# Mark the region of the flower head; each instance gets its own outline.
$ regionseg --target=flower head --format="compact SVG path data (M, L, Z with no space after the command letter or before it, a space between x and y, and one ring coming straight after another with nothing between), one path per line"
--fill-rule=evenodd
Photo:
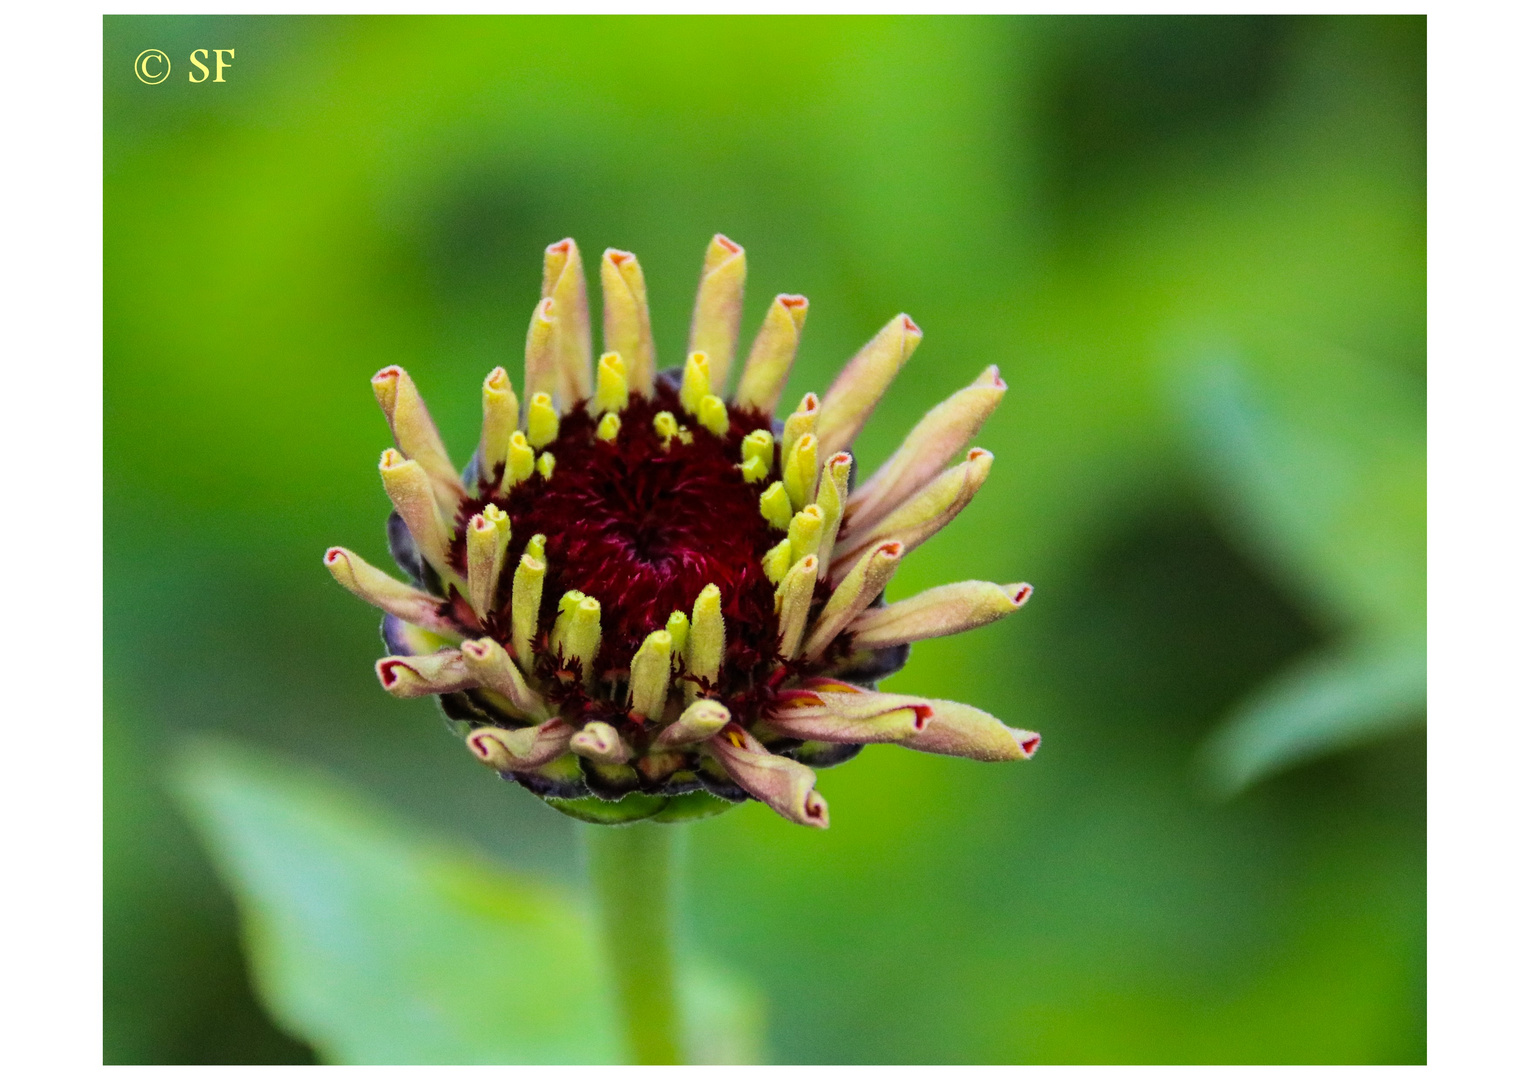
M371 382L395 440L379 462L383 486L394 507L387 529L390 552L411 583L401 582L344 548L330 548L324 562L340 585L382 610L387 655L375 667L383 688L397 697L434 696L475 757L565 812L591 821L684 820L756 798L797 823L826 828L829 815L812 770L844 762L868 743L895 742L914 749L992 761L1030 758L1041 740L968 705L876 691L876 682L903 666L912 642L980 626L1015 611L1031 595L1029 585L958 582L888 605L883 591L902 558L957 516L987 478L993 455L966 446L1007 389L993 366L926 415L892 457L858 486L850 445L923 335L912 319L898 314L853 358L823 396L808 394L784 418L775 416L808 310L804 296L775 297L728 399L746 267L744 249L718 234L706 253L685 363L662 372L656 366L643 274L634 254L608 249L601 260L605 354L593 357L583 264L572 239L547 248L542 298L530 318L521 400L502 367L483 380L481 441L465 473L458 474L413 382L399 366L382 369Z

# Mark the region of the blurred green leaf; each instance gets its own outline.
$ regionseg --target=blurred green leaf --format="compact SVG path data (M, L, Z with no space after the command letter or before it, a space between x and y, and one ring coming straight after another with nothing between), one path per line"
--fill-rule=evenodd
M730 971L702 959L691 958L680 969L679 997L686 1024L684 1047L687 1063L697 1065L740 1065L761 1064L765 1059L764 1039L766 1004L764 996L757 987Z
M619 1039L589 913L580 898L509 873L444 841L424 837L320 774L220 740L201 740L184 757L179 779L182 799L240 900L248 952L262 993L274 1015L336 1063L612 1063L620 1058ZM680 974L691 1062L707 1064L755 1064L762 1054L763 1000L745 981L712 965L693 961Z
M1272 351L1254 379L1249 364L1228 350L1199 363L1184 382L1187 412L1204 451L1204 464L1228 497L1240 534L1341 630L1388 634L1412 632L1425 622L1425 421L1421 400L1406 396L1393 375L1352 354L1324 347L1291 345Z
M1205 745L1201 758L1211 788L1228 795L1284 767L1390 733L1417 719L1425 709L1425 422L1419 401L1409 399L1393 375L1339 350L1309 347L1278 352L1255 378L1235 351L1224 351L1193 366L1182 381L1183 399L1208 469L1227 497L1236 531L1339 633L1339 646L1280 674L1239 705Z
M200 743L187 755L179 778L183 799L240 901L249 956L262 994L278 1020L311 1041L327 1061L338 1063L606 1063L618 1060L617 1038L586 913L576 898L500 871L453 847L412 833L385 814L314 773L223 743Z
M1231 794L1284 767L1406 728L1422 717L1426 703L1426 646L1419 640L1318 656L1287 668L1239 705L1205 745L1202 760L1210 785L1219 795Z

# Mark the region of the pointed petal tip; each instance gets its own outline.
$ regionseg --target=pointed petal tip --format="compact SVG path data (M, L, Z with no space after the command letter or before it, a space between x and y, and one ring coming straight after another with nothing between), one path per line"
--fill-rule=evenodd
M1023 759L1028 760L1034 756L1041 744L1041 736L1037 733L1025 731L1018 729L1009 729Z
M401 681L414 673L403 661L392 658L383 658L375 663L375 671L383 688L391 693Z
M568 237L547 246L545 250L547 255L566 255L576 248L576 243L572 237Z
M493 644L492 639L472 639L463 642L460 647L461 651L472 659L480 662L487 661L492 654Z
M493 765L495 760L502 752L502 747L488 730L478 730L470 734L466 740L469 750L485 764Z
M825 830L830 827L828 805L825 799L813 789L808 792L802 807L802 816L800 823L812 827Z
M923 331L909 315L902 313L899 317L901 321L901 327L906 334L920 338L923 336Z
M1009 594L1015 608L1021 607L1030 599L1034 591L1033 586L1028 583L1019 583L1005 586L1006 590Z

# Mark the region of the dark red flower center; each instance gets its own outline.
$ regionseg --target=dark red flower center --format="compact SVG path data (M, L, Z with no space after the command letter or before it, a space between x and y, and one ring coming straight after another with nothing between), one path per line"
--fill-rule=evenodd
M737 409L725 436L712 435L681 410L676 391L660 380L652 400L634 396L621 416L619 436L609 441L596 438L597 419L578 406L562 418L558 438L544 448L556 461L550 480L534 475L502 497L467 500L459 512L458 529L491 500L509 515L512 535L501 603L509 603L508 581L530 537L545 534L548 571L543 594L543 626L555 612L558 599L571 588L601 602L602 647L596 665L601 674L625 668L648 633L663 628L672 611L689 613L702 587L714 583L721 591L729 646L722 681L751 680L756 667L774 660L774 588L762 571L761 558L783 535L772 531L758 509L763 484L746 483L740 469L742 436L771 422L761 413ZM654 417L666 409L687 426L689 439L659 437ZM493 632L508 631L508 618L499 618Z

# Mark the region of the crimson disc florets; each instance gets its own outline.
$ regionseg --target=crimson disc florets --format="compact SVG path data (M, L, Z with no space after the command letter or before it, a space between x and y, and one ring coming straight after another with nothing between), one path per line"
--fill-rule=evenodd
M745 263L742 248L718 235L707 251L685 365L656 373L641 267L630 253L608 250L601 263L606 353L593 365L582 265L571 239L548 247L543 293L527 338L524 410L502 367L483 382L483 435L467 472L459 478L411 379L400 367L379 371L372 384L398 444L381 458L382 482L395 508L388 530L391 552L414 584L400 583L344 548L329 549L324 562L341 584L386 612L382 632L392 654L376 664L382 686L399 698L434 694L476 757L566 812L590 821L685 820L755 797L798 823L826 827L828 813L811 768L838 764L872 741L989 760L1031 757L1040 739L961 703L877 692L875 683L902 665L911 642L981 625L1018 609L1031 587L962 581L886 606L883 589L903 556L955 517L986 479L992 455L972 449L947 468L1006 390L994 367L929 413L892 458L856 489L849 446L891 380L922 338L916 323L899 315L860 351L821 399L810 393L782 422L773 419L808 307L802 296L775 297L730 401L722 398L737 336Z

